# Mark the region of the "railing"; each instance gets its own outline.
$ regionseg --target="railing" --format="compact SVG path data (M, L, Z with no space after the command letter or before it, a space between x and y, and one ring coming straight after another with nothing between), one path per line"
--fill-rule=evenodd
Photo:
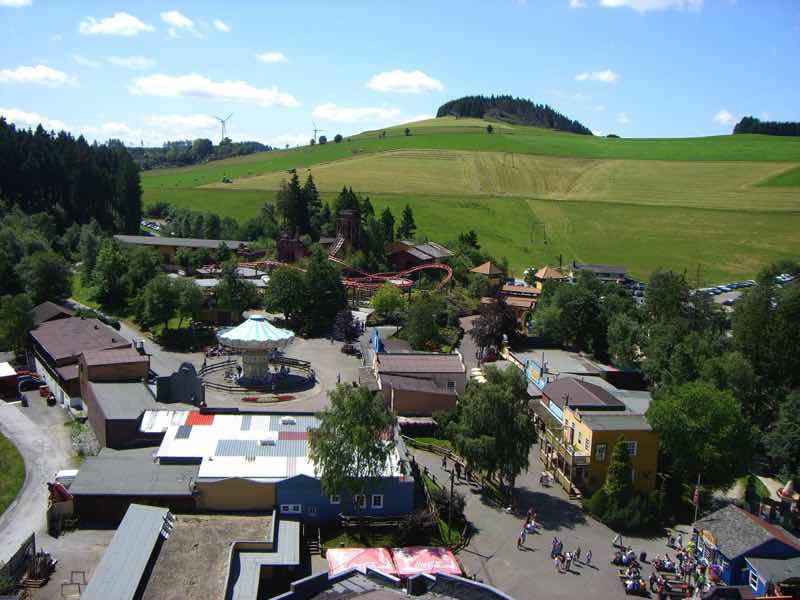
M237 359L233 358L203 366L198 372L204 386L213 389L232 393L249 391L262 392L272 392L279 391L281 387L280 381L272 383L260 385L255 384L243 386L232 384L217 383L208 379L207 375L224 369L235 368L238 364ZM315 373L309 361L280 356L269 360L269 364L285 367L299 371L305 375L308 382L315 381Z

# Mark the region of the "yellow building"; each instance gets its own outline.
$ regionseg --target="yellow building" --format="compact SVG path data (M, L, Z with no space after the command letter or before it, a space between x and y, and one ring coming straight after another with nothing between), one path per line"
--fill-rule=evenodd
M634 413L615 395L593 383L566 376L544 386L541 406L546 409L540 445L540 456L550 474L572 495L595 492L604 483L613 447L622 436L628 446L634 489L648 492L655 489L658 453L658 437L641 414Z

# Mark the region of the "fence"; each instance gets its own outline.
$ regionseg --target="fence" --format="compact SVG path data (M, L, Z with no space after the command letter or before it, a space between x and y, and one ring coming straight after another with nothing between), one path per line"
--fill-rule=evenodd
M261 385L250 385L244 386L221 383L209 380L208 375L226 369L235 369L239 362L234 358L203 366L198 373L203 382L204 386L208 388L231 393L238 393L247 391L262 392L271 392L282 391L280 382ZM270 359L269 364L295 370L303 374L308 382L313 382L315 378L315 372L308 361L286 357L278 357Z
M35 555L36 551L35 535L33 532L20 546L17 550L6 563L0 565L0 575L16 581L20 579L24 574L29 560Z

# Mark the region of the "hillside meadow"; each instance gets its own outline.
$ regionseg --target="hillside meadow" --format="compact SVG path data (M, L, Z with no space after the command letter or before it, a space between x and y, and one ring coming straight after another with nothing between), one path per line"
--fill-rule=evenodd
M311 172L324 197L331 200L344 184L370 196L377 211L388 205L398 217L406 202L412 206L420 234L444 243L471 228L478 233L481 243L494 255L507 257L516 273L529 266L573 259L624 264L640 278L659 267L684 270L710 284L754 275L763 264L800 253L800 139L750 135L679 139L606 139L496 123L492 135L485 132L485 120L444 118L409 124L412 135L406 137L403 125L383 130L360 134L342 142L251 155L184 168L143 172L145 204L159 201L245 220L256 215L264 202L274 201L275 191L295 168L302 179ZM223 176L234 182L222 183Z

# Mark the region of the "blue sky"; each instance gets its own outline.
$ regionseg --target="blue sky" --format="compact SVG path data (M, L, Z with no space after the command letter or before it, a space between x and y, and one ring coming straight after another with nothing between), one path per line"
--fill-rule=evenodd
M443 101L471 93L507 93L547 103L598 132L634 137L674 137L727 133L744 114L779 120L800 120L800 0L619 0L347 1L262 1L194 2L0 0L0 114L24 127L43 121L48 128L65 128L101 141L115 136L129 143L160 144L163 140L205 137L218 141L220 129L211 116L233 114L227 129L234 140L253 139L276 145L306 143L311 136L313 119L331 137L432 115Z

